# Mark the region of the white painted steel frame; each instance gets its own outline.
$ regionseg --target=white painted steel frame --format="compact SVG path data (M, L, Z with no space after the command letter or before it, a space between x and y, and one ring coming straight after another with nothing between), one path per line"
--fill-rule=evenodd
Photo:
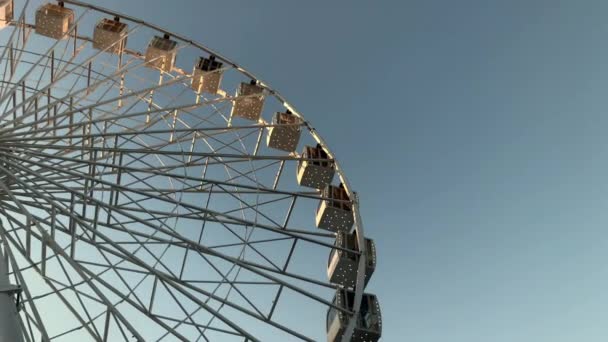
M32 340L34 328L43 340L51 340L76 331L66 331L56 336L49 336L21 275L14 253L26 258L32 264L28 267L45 276L47 262L46 253L51 252L63 270L67 283L45 277L48 286L79 321L80 327L96 340L106 341L113 321L125 338L130 334L140 340L145 339L99 286L104 287L141 312L177 339L189 340L176 329L184 323L195 327L206 341L205 331L215 331L257 342L256 337L220 312L226 306L300 339L313 341L293 327L285 326L271 319L284 289L289 289L328 307L335 307L333 303L286 279L290 279L328 288L337 288L332 284L287 271L298 241L319 245L331 251L333 244L318 238L331 238L333 234L287 227L297 198L323 200L317 192L280 190L277 186L286 163L302 160L299 155L278 156L257 154L264 130L272 125L264 121L254 125L234 125L227 127L193 127L177 128L178 114L201 108L221 106L232 100L230 96L159 107L154 102L155 92L189 81L189 75L178 70L173 78L161 74L158 84L131 92L124 83L125 75L142 68L141 53L126 48L124 54L136 57L123 65L122 54L116 70L108 76L92 69L92 64L105 52L100 51L84 61L75 62L79 52L91 39L76 33L77 24L90 11L104 13L134 24L127 36L143 27L167 34L181 43L207 52L248 78L257 79L253 74L203 45L138 19L82 2L69 0L63 2L85 9L70 29L68 42L57 41L43 53L25 49L34 26L25 22L23 14L12 23L14 29L0 57L4 64L0 102L6 104L0 118L0 172L9 183L0 182L0 213L9 221L1 229L3 244L15 278L24 288L25 325L29 325L25 339ZM365 248L363 227L358 208L359 202L330 149L310 124L277 92L264 83L258 82L267 93L300 118L314 140L323 146L334 161L337 175L352 200L360 251L343 250L360 255L354 309L353 313L337 307L351 316L343 341L349 341L354 329L364 287ZM198 220L204 222L217 223L233 234L240 242L205 246L174 231L166 222L176 217ZM148 250L155 245L186 249L179 276L163 265L162 256L150 255L167 271L160 271L128 249L125 244L100 231L101 227L124 233L131 237L138 250ZM134 271L132 267L120 266L125 261L137 267L140 272L155 279L149 305L133 294L140 283L132 287L122 278L122 284L128 288L128 295L83 265L107 267L103 272L122 270ZM184 296L212 315L212 320L206 324L197 323L190 312L180 305L186 319L178 320L153 314L152 307L159 284L179 303L177 295ZM188 253L200 256L222 276L215 291L208 292L183 281L182 277ZM134 126L119 132L108 131L107 127L132 117L135 121L144 116L143 129L163 120L172 122L169 129L150 129L142 133L151 136L171 134L167 145L148 146ZM234 183L235 178L255 182L255 171L263 169L252 167L253 174L243 173L230 165L268 161L279 167L272 187ZM239 196L249 194L281 195L262 204L289 199L290 205L283 223L276 222L259 210L260 203L250 204ZM237 287L243 284L277 284L279 289L267 314L253 304ZM238 217L234 211L221 212L209 209L211 194L230 195L241 204L241 210L251 210L273 224L265 224ZM254 132L257 136L254 153L198 152L194 147L197 139L212 140L228 150ZM184 185L178 192L208 194L206 205L194 205L170 198L175 188L163 188L149 184L157 175ZM288 257L282 266L271 261L254 245L268 242L293 240ZM128 197L127 205L136 205L138 196L185 209L186 213L118 204L118 197ZM218 249L233 246L248 247L268 265L222 254ZM103 259L98 262L75 260L76 242L95 245ZM246 238L234 233L230 226L254 227L282 237L249 241L252 232ZM109 84L120 88L120 96L105 99L107 92L96 103L86 104L87 96ZM216 180L205 177L208 167L219 164L237 175L227 180ZM237 267L262 277L264 281L231 281L227 275ZM53 87L72 75L79 75L65 96L57 97L52 94ZM221 284L228 284L250 308L215 293ZM170 172L184 168L184 155L188 164L203 167L203 178ZM163 150L158 147L191 140L191 146L188 152ZM107 309L96 316L87 310L84 299L102 303ZM32 240L41 242L43 256L40 262L33 261ZM210 258L216 258L233 265L230 272L225 273L216 268ZM222 142L221 135L236 131L249 132L232 142ZM70 235L72 242L64 248L55 241L55 232ZM102 107L117 102L125 111L116 113L105 112ZM92 206L95 213L93 219L73 212L78 206L84 211ZM129 227L129 221L150 228L155 233L146 233ZM34 87L25 84L38 68L43 68ZM63 145L56 132L68 129L69 145ZM29 64L28 71L16 79L15 66ZM107 203L94 196L94 192L108 192L111 199ZM93 322L103 314L106 322L102 332ZM75 293L76 304L62 294L67 288ZM146 111L130 111L143 101L149 105ZM210 325L215 318L225 323L227 330ZM121 184L121 175L132 177L132 184ZM48 70L51 83L39 88ZM160 164L150 164L145 158L153 155ZM77 289L83 284L89 286L93 293ZM24 60L28 54L38 56L34 62ZM211 299L221 304L218 310L209 304ZM60 57L55 52L61 44L65 45ZM68 219L68 224L55 219L59 215ZM77 114L89 119L73 122ZM110 262L110 256L123 259L117 263ZM129 107L122 107L134 97L136 101ZM193 291L208 299L203 301L194 296ZM93 118L93 112L102 113L101 117ZM97 219L101 214L107 218L106 222ZM40 213L33 213L28 208L40 209ZM86 88L77 88L86 79ZM77 187L66 183L83 182ZM115 182L106 179L116 174ZM160 115L156 122L151 119L156 114ZM81 171L83 167L90 169L86 174ZM69 199L58 194L71 194Z

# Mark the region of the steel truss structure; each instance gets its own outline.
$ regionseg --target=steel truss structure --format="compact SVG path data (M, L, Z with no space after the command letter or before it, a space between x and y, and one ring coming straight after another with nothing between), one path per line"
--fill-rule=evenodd
M59 3L75 13L61 39L49 38L53 31L43 31L48 10L40 11L40 1L8 1L14 13L0 32L0 214L1 221L0 317L9 317L0 324L0 339L30 341L277 341L326 339L326 313L332 309L345 319L341 340L349 341L358 327L368 259L358 200L329 147L300 113L272 88L235 63L199 43L133 17L74 0ZM268 147L266 141L271 128L286 126L268 119L275 112L291 113L298 119L290 126L302 134L298 146L318 146L324 150L347 199L326 198L322 190L299 186L295 175L302 162L316 163L319 159ZM314 228L315 209L323 200L348 203L359 248L336 246L336 231ZM327 258L334 250L357 260L353 302L345 307L332 299L343 286L327 280ZM221 84L215 93L193 90L193 65L200 56L217 58ZM96 24L104 18L127 24L123 36L102 49L94 49ZM167 56L155 68L147 50L151 37L175 41L176 62L167 71ZM264 100L261 116L252 121L230 114L235 102L255 96ZM234 94L241 82L259 86L261 94ZM20 337L6 337L9 330Z

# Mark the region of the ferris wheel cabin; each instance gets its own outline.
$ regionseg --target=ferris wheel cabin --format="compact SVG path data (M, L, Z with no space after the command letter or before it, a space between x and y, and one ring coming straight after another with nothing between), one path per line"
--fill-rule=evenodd
M152 40L149 43L145 55L146 66L159 69L165 72L170 72L174 65L177 54L177 42L170 39L169 35L165 34L163 37L159 36L154 36Z
M0 1L0 29L5 27L13 20L14 14L14 7L13 0L4 0Z
M288 110L285 112L276 112L272 119L272 126L267 129L267 146L271 148L293 153L296 149L300 139L302 120Z
M35 17L36 26L35 31L38 34L59 40L64 39L71 30L74 23L74 11L64 7L61 1L58 5L49 3L43 5L37 9Z
M321 189L330 184L334 176L335 170L334 164L327 153L319 143L316 147L306 145L302 153L302 160L299 162L297 170L297 180L299 185L312 188Z
M354 223L354 217L352 209L352 203L347 193L342 184L339 186L328 185L322 190L321 194L322 198L317 208L316 217L316 224L318 228L336 232L350 232Z
M249 83L241 82L236 92L236 97L233 101L233 104L231 112L231 117L239 117L253 121L259 121L264 103L263 87L259 86L255 80L251 80Z
M119 21L119 17L112 19L104 18L99 21L94 29L93 42L93 48L111 53L118 54L122 53L126 45L128 25Z
M361 252L361 248L359 246L357 233L355 230L352 234L342 232L337 234L334 245L343 249L333 249L329 256L327 273L329 281L334 284L340 285L346 288L354 288L356 284L358 271L358 266L360 259L360 255L352 253L346 250ZM366 257L365 278L364 286L369 282L376 266L376 250L374 241L365 237L365 253Z
M223 74L222 67L224 64L216 60L215 56L211 55L209 58L201 57L194 67L192 81L191 83L192 89L198 93L205 93L216 94L219 89Z
M378 300L376 296L372 294L364 293L362 299L361 305L356 320L356 325L351 340L353 342L378 342L381 336L382 326L381 314ZM349 316L343 312L333 307L330 307L327 314L327 342L340 342L349 322ZM334 305L345 310L353 311L355 292L343 289L338 289L333 300Z

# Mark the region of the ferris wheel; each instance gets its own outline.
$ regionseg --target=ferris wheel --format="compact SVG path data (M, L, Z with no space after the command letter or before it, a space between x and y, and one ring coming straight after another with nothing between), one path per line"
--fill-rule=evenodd
M376 265L375 243L364 235L357 197L330 149L307 120L276 91L237 64L197 42L127 15L78 1L0 0L0 341L379 341L383 325L377 297L365 291Z

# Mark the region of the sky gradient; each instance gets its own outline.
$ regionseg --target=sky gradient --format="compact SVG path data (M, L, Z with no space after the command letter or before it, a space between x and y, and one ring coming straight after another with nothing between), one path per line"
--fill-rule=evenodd
M605 129L608 125L606 88L608 83L608 4L602 1L534 1L430 0L369 2L357 1L239 1L219 2L176 0L153 5L143 0L102 0L99 5L137 16L195 39L233 59L279 90L312 122L336 154L354 188L360 193L363 218L367 234L377 242L379 265L368 289L379 296L383 313L384 341L442 342L501 341L604 341L608 333L608 268L606 263L608 239L608 140Z

